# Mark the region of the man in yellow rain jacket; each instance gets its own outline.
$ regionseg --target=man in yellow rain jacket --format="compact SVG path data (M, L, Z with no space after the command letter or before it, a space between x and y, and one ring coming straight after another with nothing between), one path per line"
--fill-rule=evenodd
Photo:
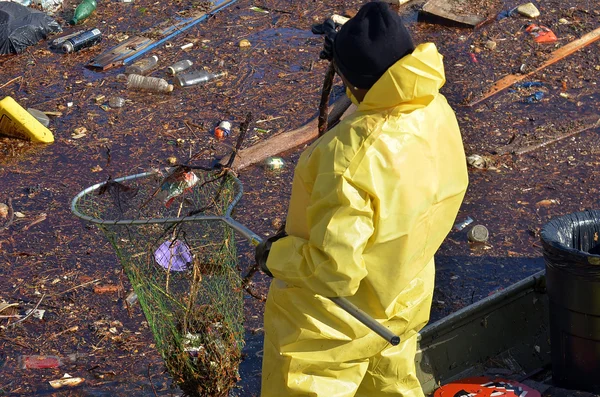
M257 250L257 260L273 277L265 309L265 334L261 396L322 396L326 397L383 396L423 397L423 393L417 378L414 363L418 331L428 322L434 285L434 254L452 227L468 183L465 157L460 132L454 113L439 90L445 82L442 57L431 42L414 47L408 32L398 17L383 2L369 2L334 36L330 34L321 57L332 58L337 71L345 82L358 109L311 145L301 156L296 167L286 223L287 236L263 244ZM392 346L325 297L345 297L402 338L399 346Z

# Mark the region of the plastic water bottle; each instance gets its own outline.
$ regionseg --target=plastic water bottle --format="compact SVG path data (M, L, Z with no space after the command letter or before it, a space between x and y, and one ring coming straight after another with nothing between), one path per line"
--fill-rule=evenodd
M186 59L186 60L179 61L168 67L167 70L171 75L174 75L182 71L187 69L193 65L192 61Z
M109 99L109 106L112 108L120 108L124 106L125 104L125 99L120 97L112 97L110 98Z
M166 80L160 78L144 76L135 74L130 74L127 79L127 89L133 89L144 90L156 92L169 92L173 91L173 85L169 84Z
M178 75L177 78L178 84L182 87L190 86L195 85L202 84L212 80L215 80L227 75L227 72L211 73L207 72L203 70L196 70L187 73Z
M158 56L154 55L152 57L146 58L135 62L131 65L127 66L124 73L131 74L136 74L143 75L145 74L157 65L158 61Z
M63 53L70 53L78 51L84 48L90 47L94 45L102 40L102 34L100 30L96 28L82 33L74 37L72 37L64 41L62 47Z
M69 23L72 25L74 25L90 16L95 9L96 11L97 4L95 0L83 0L77 7L74 12L73 17Z

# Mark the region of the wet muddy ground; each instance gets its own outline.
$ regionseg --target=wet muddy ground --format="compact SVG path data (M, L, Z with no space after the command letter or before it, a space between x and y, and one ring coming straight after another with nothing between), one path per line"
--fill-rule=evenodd
M11 203L18 216L8 228L0 228L0 299L31 310L43 297L39 308L47 310L42 321L31 318L17 325L11 319L0 319L0 395L129 396L176 395L138 304L128 309L123 300L131 290L110 244L97 229L78 220L69 211L70 201L81 189L108 178L132 174L165 164L171 155L182 161L203 150L202 164L227 153L247 112L251 112L255 121L244 146L300 126L316 114L326 63L317 60L322 41L310 33L310 25L332 14L357 11L361 1L290 2L281 0L239 1L152 52L159 56L161 67L150 75L165 78L164 67L185 57L212 71L229 71L224 80L163 95L128 91L116 77L122 68L99 73L82 67L93 57L130 36L190 6L193 2L153 2L142 0L132 3L102 2L84 27L101 27L106 39L92 49L69 55L51 52L43 42L18 56L0 57L0 97L10 95L25 107L63 113L50 119L56 142L46 147L0 137L0 202ZM431 319L438 319L544 268L538 234L544 223L555 216L598 206L598 128L520 155L514 151L593 124L599 117L600 44L594 43L528 79L544 83L541 87L507 90L475 106L465 105L504 75L534 69L553 50L600 26L600 14L593 1L575 0L564 2L556 0L537 4L541 12L538 22L552 28L560 40L555 44L538 45L523 31L528 19L516 16L489 23L476 31L417 22L416 11L421 3L410 3L401 10L417 41L435 41L444 57L448 82L442 90L455 110L463 133L466 154L484 156L484 169L470 167L470 186L457 221L470 217L475 221L462 231L452 231L437 255L437 285ZM283 154L288 166L278 174L254 166L239 173L246 192L236 211L236 218L260 234L272 234L285 216L294 165L302 148ZM260 377L262 302L246 297L246 323L248 342L238 395L259 395ZM36 354L66 356L75 353L77 358L58 369L20 369L18 363L19 355ZM83 385L70 390L53 391L47 383L65 374L87 378ZM474 224L486 225L491 235L487 244L474 246L467 243L467 231ZM211 131L222 120L231 120L235 131L224 143L213 139ZM94 98L120 95L129 101L124 108L103 110ZM248 243L240 240L239 265L247 269L254 255ZM68 20L75 1L67 0L58 20ZM265 293L269 283L263 276L255 276L256 290ZM527 103L527 97L539 91L544 93L540 101ZM100 294L97 286L116 285L116 291ZM250 41L252 47L243 50L237 45L242 38ZM270 11L267 15L248 9L254 4ZM87 134L75 140L73 132L83 126ZM488 40L497 43L494 51L485 47ZM507 0L504 10L519 4ZM193 43L192 49L180 50L186 43Z

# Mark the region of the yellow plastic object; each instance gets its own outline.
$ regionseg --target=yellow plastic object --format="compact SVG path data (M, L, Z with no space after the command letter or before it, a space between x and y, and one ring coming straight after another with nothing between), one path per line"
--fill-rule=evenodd
M11 97L8 96L0 101L0 134L41 143L50 143L54 142L54 137L51 131L45 127L34 117L22 107Z
M262 396L423 396L415 375L414 360L416 335L429 319L435 272L433 256L452 227L468 185L466 161L459 127L454 113L439 90L445 82L442 58L433 44L425 43L393 65L369 91L355 112L312 144L301 156L296 167L286 225L288 236L273 243L267 263L275 278L271 285L265 312L265 346L263 364ZM344 296L402 338L402 344L393 347L330 301L320 296Z

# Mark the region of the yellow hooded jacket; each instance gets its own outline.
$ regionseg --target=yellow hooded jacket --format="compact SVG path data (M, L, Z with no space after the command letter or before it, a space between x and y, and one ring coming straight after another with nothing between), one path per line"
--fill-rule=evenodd
M322 362L344 362L371 357L386 347L386 342L326 298L343 296L388 327L404 340L417 332L428 322L434 283L434 254L453 225L468 184L466 164L460 131L454 113L439 90L445 82L442 58L433 43L424 43L393 65L368 92L356 111L311 145L301 156L296 167L286 224L288 236L273 243L266 265L275 276L270 288L265 314L265 340L280 356ZM293 372L293 368L263 364L263 395L273 371ZM266 347L264 361L277 358L268 356Z

